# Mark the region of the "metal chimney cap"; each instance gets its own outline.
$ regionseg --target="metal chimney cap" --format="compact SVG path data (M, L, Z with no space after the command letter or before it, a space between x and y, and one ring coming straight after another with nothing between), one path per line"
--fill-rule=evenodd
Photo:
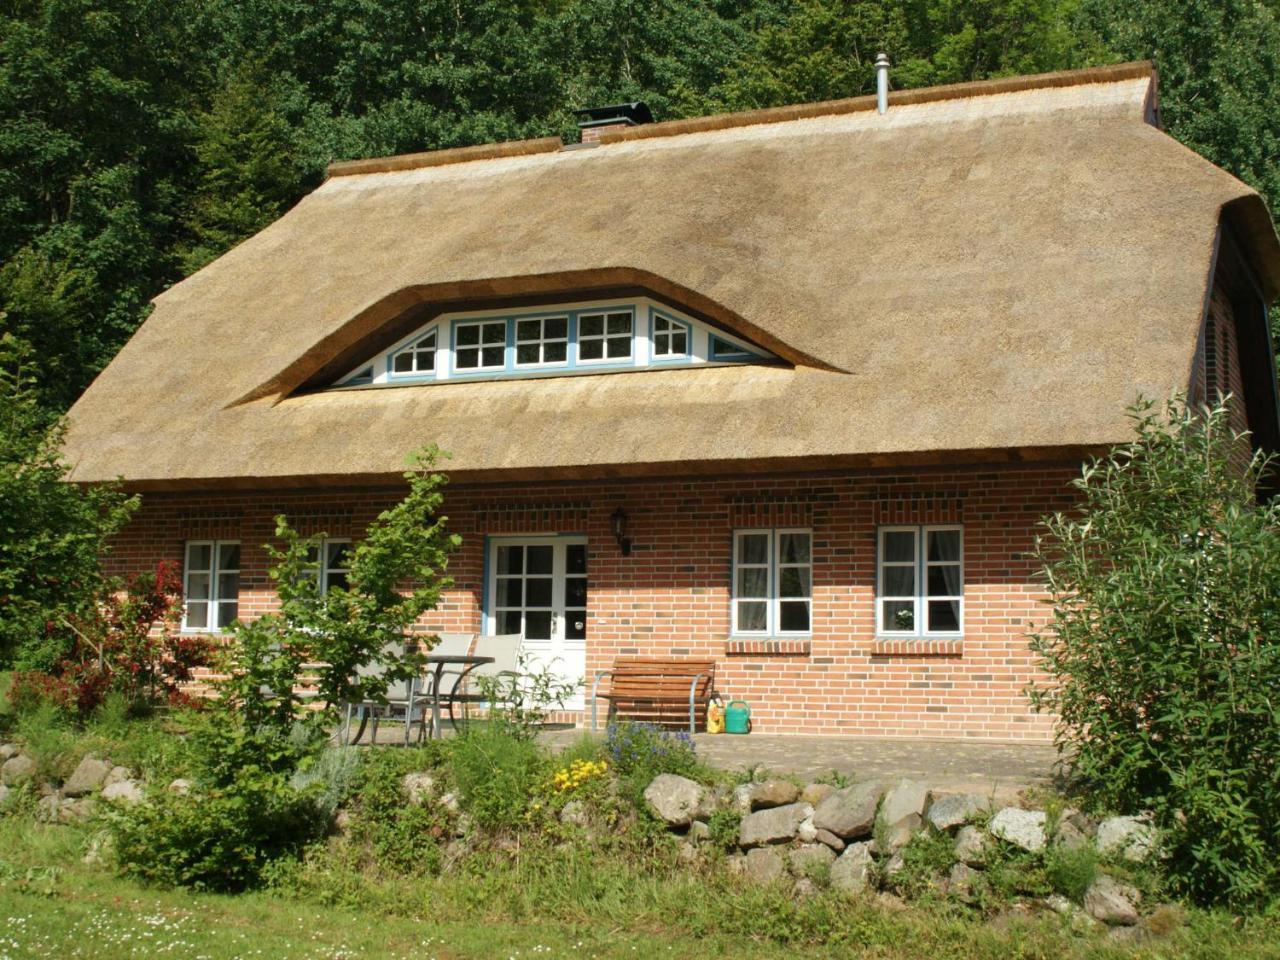
M596 107L578 109L573 112L578 118L578 126L583 129L598 126L624 124L631 126L655 122L653 116L647 104L643 100L625 103Z
M875 64L876 67L888 67L891 65L890 60L886 52L882 51L877 53Z

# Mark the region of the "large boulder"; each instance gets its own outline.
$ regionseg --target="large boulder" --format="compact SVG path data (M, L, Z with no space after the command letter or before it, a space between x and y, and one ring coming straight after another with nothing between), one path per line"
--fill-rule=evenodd
M644 799L654 814L670 827L687 827L696 816L704 798L705 788L690 779L672 774L659 774L644 791Z
M753 882L761 884L770 884L779 881L786 873L783 857L775 850L764 848L756 848L748 851L743 862L743 871L746 877Z
M34 760L26 754L18 753L6 760L0 768L0 784L12 787L21 785L35 778L37 768Z
M752 810L764 809L786 805L796 802L800 793L799 788L791 781L773 778L763 782L749 785L750 789L750 803Z
M1030 811L1012 807L1006 807L998 812L991 820L988 828L991 834L1022 849L1032 852L1038 852L1044 849L1046 842L1046 814L1042 811Z
M887 791L881 804L877 824L877 841L884 849L880 852L893 852L905 846L920 828L929 792L926 786L916 781L903 779Z
M853 785L833 792L818 804L814 812L814 825L818 831L827 831L845 840L857 839L870 836L875 823L876 811L885 789L877 783L868 782Z
M833 889L846 893L860 893L868 887L874 863L871 852L872 842L857 842L849 845L839 857L832 864L829 871L830 884Z
M956 860L972 867L979 867L984 865L988 841L986 835L976 827L969 825L965 825L957 832L954 847L954 855Z
M11 743L0 743L0 764L21 752L20 748L17 744Z
M811 783L805 786L799 797L800 801L808 803L816 807L829 796L836 792L837 788L833 784L827 783Z
M62 787L62 794L66 797L76 798L84 796L102 787L112 770L112 764L90 756L85 756Z
M1083 899L1083 906L1090 916L1108 925L1131 926L1136 924L1139 919L1137 905L1140 901L1140 893L1133 887L1119 882L1105 874L1100 874L1085 892Z
M817 842L823 843L837 853L841 852L845 849L846 845L844 840L827 830L823 829L819 829L815 831L814 839Z
M1154 854L1156 847L1156 831L1148 818L1141 817L1117 816L1105 819L1098 824L1095 841L1098 852L1104 856L1117 854L1132 862L1144 862Z
M987 799L977 794L960 793L932 797L925 818L929 825L939 832L944 832L968 823L978 814L988 809L989 805Z
M828 847L822 844L814 843L808 843L795 848L788 853L788 863L792 873L798 876L811 876L815 871L830 866L836 859L835 853Z
M743 818L740 826L739 845L744 848L749 848L787 842L796 837L802 823L814 813L813 808L805 803L793 803L787 805L761 810L750 814Z
M432 774L422 771L416 771L404 774L401 781L402 790L411 805L421 805L436 795L436 783L435 778Z
M127 780L107 785L101 793L102 799L111 802L130 804L140 803L144 798L144 792L140 784L132 780Z

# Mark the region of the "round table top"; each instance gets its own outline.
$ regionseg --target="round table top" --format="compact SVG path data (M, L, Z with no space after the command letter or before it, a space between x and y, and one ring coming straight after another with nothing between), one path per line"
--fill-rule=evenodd
M424 658L428 663L449 664L482 664L495 662L495 658L491 656L463 655L451 654L427 654Z

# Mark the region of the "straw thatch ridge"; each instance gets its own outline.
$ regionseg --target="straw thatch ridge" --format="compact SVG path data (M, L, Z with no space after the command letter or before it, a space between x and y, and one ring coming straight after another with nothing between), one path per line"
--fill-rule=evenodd
M405 170L505 157L522 156L559 150L564 143L557 136L536 139L479 145L416 153L329 163L327 170L328 177L350 176Z
M902 106L997 95L1007 93L1148 78L1152 78L1152 102L1149 106L1154 107L1155 73L1152 61L1135 61L1116 65L893 91L887 96L890 109ZM670 136L842 114L873 111L878 107L876 94L830 101L766 108L641 125L602 134L599 141L603 144Z
M156 298L154 312L70 412L66 449L74 480L90 482L123 476L135 488L385 483L399 475L407 452L431 440L453 453L449 470L460 478L597 477L1003 459L1064 457L1130 438L1127 403L1187 387L1220 227L1235 231L1269 298L1280 285L1280 247L1258 194L1152 126L1150 75L898 105L883 116L863 111L616 142L606 148L503 155L484 160L331 178L271 226ZM602 283L630 284L666 293L783 355L791 364L681 369L344 390L304 390L416 312L455 309L496 297L554 297Z

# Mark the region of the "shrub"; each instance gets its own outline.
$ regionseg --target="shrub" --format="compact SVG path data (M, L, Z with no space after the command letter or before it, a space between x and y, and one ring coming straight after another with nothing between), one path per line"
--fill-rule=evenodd
M441 750L434 744L427 747L405 750L382 749L369 751L355 772L350 801L352 838L372 855L376 866L398 875L429 875L438 872L441 861L440 844L448 836L446 819L440 805L428 803L417 805L410 802L403 789L404 774L431 768L441 760Z
M561 706L583 685L581 679L566 680L547 666L537 667L530 658L522 654L519 659L518 676L482 676L477 678L476 685L481 695L488 704L489 722L502 726L509 735L524 739L532 739L545 722L550 709Z
M546 777L547 764L536 743L523 737L514 735L501 726L477 725L449 743L448 768L466 809L480 826L489 829L509 829L518 822Z
M687 776L698 771L698 764L693 743L688 734L682 731L672 733L654 724L622 721L608 726L604 752L619 775L628 777L636 775L650 779L660 774L667 773Z
M1045 851L1044 858L1046 878L1052 889L1077 903L1082 901L1084 894L1097 876L1098 857L1095 847L1088 842L1072 846L1054 844Z
M1039 554L1053 605L1052 620L1031 642L1050 681L1030 691L1036 706L1059 714L1058 744L1096 804L1122 810L1152 810L1164 831L1174 877L1199 901L1264 902L1280 885L1280 729L1276 721L1276 696L1280 683L1280 505L1257 503L1258 480L1271 464L1259 454L1243 463L1248 440L1229 431L1228 405L1196 411L1175 400L1159 418L1147 402L1132 410L1138 438L1087 466L1074 484L1081 497L1080 510L1048 518Z

